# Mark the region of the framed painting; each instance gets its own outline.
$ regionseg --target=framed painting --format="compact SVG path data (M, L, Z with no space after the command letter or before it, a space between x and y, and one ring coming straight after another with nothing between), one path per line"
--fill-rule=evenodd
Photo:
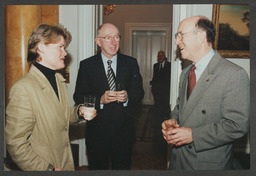
M213 22L216 28L216 36L214 45L214 49L218 51L221 56L227 58L250 58L250 45L249 41L250 41L249 35L250 29L250 10L249 5L241 4L237 5L231 4L213 4Z

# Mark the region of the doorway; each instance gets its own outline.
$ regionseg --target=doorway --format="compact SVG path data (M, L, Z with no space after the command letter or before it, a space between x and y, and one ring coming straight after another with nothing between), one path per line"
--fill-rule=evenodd
M137 59L143 80L143 86L145 93L142 103L144 105L154 105L154 100L151 91L151 87L150 82L153 76L153 66L157 61L157 54L159 50L165 51L168 61L170 61L169 57L171 52L170 50L171 46L171 23L158 24L152 23L154 24L132 23L127 23L125 32L126 34L126 41L125 43L126 53Z

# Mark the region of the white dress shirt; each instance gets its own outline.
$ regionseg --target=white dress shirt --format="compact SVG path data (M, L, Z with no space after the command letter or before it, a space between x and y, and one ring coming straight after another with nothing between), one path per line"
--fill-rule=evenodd
M117 54L110 59L107 58L107 56L106 58L102 52L101 51L101 55L104 66L105 72L107 76L108 70L108 65L107 61L110 60L112 61L111 66L116 77L117 62ZM127 101L123 103L125 107L126 106L128 105L128 98ZM105 104L100 104L100 108L103 109L104 105Z
M196 68L195 71L196 77L196 81L198 81L201 75L209 63L211 59L215 53L215 52L212 48L206 55L195 64Z

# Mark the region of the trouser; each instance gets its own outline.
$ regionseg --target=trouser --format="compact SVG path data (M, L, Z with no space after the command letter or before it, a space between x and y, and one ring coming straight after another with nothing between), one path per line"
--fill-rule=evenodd
M106 170L110 169L115 170L130 170L131 168L132 145L133 144L127 144L120 142L113 142L107 141L96 146L94 143L94 145L89 143L89 145L87 142L87 151L89 167L89 170Z

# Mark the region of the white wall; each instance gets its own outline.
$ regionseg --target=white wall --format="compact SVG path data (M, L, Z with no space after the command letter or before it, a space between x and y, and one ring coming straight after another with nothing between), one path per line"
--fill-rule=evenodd
M246 70L249 77L250 77L250 59L241 58L243 59L239 58L238 59L236 58L229 58L228 60L232 62L237 64L238 65L242 67Z
M67 89L69 96L70 104L73 105L74 103L73 98L73 94L75 89L76 79L80 61L91 56L95 54L95 44L94 40L95 36L96 21L96 15L95 11L97 9L95 5L59 5L59 19L60 23L64 25L72 34L72 40L70 44L67 49L68 53L71 57L72 61L70 65L70 83L67 84Z

